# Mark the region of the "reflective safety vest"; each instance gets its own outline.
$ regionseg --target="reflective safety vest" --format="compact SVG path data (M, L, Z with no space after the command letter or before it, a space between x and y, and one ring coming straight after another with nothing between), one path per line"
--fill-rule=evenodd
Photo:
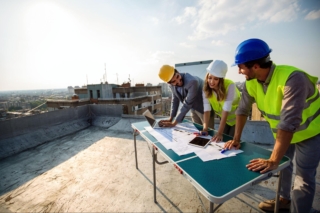
M246 82L246 88L250 96L254 97L258 108L261 112L264 117L268 122L270 126L273 133L274 138L276 138L277 126L281 119L280 114L281 114L282 102L284 94L284 88L287 81L292 72L296 71L300 71L306 74L310 81L314 84L315 90L314 94L306 100L304 104L304 108L302 114L302 121L299 126L295 131L291 143L297 143L312 137L320 133L320 103L319 92L316 87L316 83L318 78L310 75L302 71L297 68L290 66L282 65L276 67L273 74L266 92L266 95L263 90L263 86L255 79ZM298 87L303 85L295 85Z
M229 126L234 126L236 121L236 117L235 112L240 100L240 93L237 87L236 88L236 97L232 104L232 107L230 112L229 112L227 117L226 122ZM223 107L225 100L219 101L217 99L216 95L213 95L209 98L208 99L212 107L216 114L220 117L222 116ZM233 83L235 83L234 82L228 79L224 79L224 86L226 90L226 93L228 93L229 85Z

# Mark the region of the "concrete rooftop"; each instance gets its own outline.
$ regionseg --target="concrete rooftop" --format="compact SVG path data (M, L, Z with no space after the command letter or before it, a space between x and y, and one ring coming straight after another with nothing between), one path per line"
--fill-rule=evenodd
M20 152L0 160L0 212L204 212L208 211L209 201L199 192L176 170L172 164L156 165L157 179L157 196L158 204L153 203L152 166L151 148L141 136L137 136L137 143L139 171L135 166L133 139L131 123L143 121L140 117L123 117L118 119L102 117L95 117L93 125ZM227 201L216 212L263 212L258 207L258 203L265 199L274 198L278 179L273 177L251 188L245 192ZM320 166L317 175L317 187L316 194L313 204L314 212L320 211ZM266 148L272 149L273 145L262 145ZM159 154L159 162L164 160Z

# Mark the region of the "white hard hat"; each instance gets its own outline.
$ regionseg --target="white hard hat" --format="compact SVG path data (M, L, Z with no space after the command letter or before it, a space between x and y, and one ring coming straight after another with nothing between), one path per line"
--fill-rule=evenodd
M227 65L224 61L220 60L215 60L211 62L207 68L207 72L216 77L223 78L225 78L227 71L228 70Z

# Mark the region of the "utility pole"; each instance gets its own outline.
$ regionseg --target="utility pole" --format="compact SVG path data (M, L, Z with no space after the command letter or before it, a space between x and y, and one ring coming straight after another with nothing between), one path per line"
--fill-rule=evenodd
M105 82L106 83L107 83L107 79L106 68L106 62L105 65L105 80L104 78Z
M116 73L117 77L117 84L119 84L118 81L118 73Z

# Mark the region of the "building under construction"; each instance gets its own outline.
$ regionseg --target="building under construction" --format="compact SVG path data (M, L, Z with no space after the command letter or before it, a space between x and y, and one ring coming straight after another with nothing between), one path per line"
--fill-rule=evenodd
M75 107L90 104L118 104L120 108L122 105L123 114L134 115L140 115L147 109L155 115L162 115L162 95L161 86L144 86L144 84L137 84L133 87L131 87L131 83L125 83L121 85L111 84L104 84L94 84L88 85L84 87L74 89L75 94L72 98L72 100L47 100L47 107L54 109L59 109L71 107Z

